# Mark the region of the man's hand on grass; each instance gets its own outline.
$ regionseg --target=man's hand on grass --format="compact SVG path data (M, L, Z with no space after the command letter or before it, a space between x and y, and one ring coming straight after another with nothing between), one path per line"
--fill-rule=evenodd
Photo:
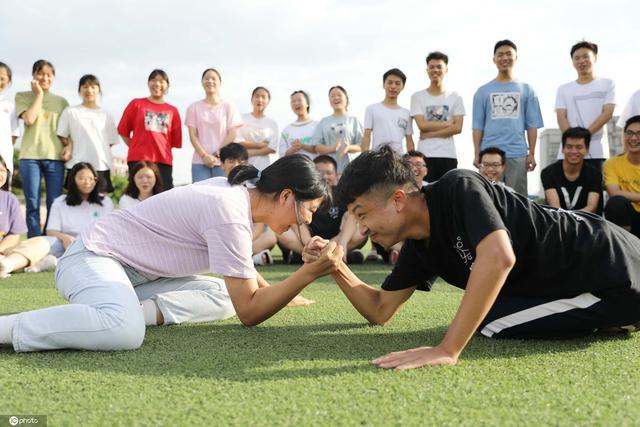
M420 347L412 349L398 352L393 352L375 359L370 362L380 368L393 368L398 370L402 370L418 368L426 366L441 365L455 365L457 362L457 357L451 355L445 351L440 347Z

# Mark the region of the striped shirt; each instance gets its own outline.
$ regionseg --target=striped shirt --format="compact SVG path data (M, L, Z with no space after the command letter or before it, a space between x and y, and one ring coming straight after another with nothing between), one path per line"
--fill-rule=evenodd
M93 227L81 236L85 247L99 255L112 257L138 270L150 278L161 277L178 277L207 272L211 272L225 276L241 278L256 278L256 273L252 260L252 224L249 194L247 188L240 185L230 186L225 177L216 177L198 183L176 188L149 198L130 209L119 210L96 221Z

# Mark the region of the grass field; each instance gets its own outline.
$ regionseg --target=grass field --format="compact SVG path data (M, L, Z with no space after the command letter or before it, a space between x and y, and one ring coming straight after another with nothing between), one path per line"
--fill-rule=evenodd
M475 336L456 367L436 367L403 372L380 370L368 364L369 359L391 351L439 343L462 295L457 289L438 283L432 293L417 293L403 311L386 327L368 326L329 279L312 284L303 294L318 303L308 308L287 308L257 328L243 327L237 319L204 324L149 328L142 349L129 352L98 353L73 351L15 354L7 347L0 347L0 414L47 414L49 425L366 425L378 426L397 425L604 425L609 426L640 425L640 372L638 368L640 334L564 341L498 341ZM13 312L64 303L55 291L52 273L15 275L0 282L0 312ZM374 264L353 268L366 282L379 284L389 266ZM287 276L293 268L281 265L261 269L272 284Z

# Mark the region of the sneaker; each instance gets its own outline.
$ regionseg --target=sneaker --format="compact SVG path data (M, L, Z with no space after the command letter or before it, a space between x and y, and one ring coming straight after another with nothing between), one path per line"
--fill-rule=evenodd
M358 249L356 249L352 251L347 253L347 264L363 264L365 259L364 254Z
M390 253L389 257L389 261L391 265L395 265L397 262L400 252L397 250L393 249Z
M265 265L271 265L274 263L273 258L269 250L263 250L253 256L254 265L264 266Z
M366 261L378 261L380 258L375 248L372 248L369 252L366 257Z
M34 273L50 271L55 271L57 265L57 261L58 261L56 257L52 255L47 255L41 260L36 263L36 264L26 268L23 270L27 273Z

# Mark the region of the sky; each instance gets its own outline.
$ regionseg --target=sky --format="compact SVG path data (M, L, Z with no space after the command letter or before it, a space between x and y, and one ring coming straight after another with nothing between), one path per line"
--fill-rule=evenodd
M599 1L506 1L502 0L439 2L421 0L325 1L162 1L60 1L53 8L50 1L3 0L4 11L0 15L0 60L9 64L15 77L6 95L29 89L31 66L36 59L48 59L57 69L52 92L64 96L73 105L81 103L77 91L78 79L89 72L100 77L103 91L101 105L118 120L130 99L148 96L146 79L153 68L163 68L170 76L170 89L166 99L183 113L189 105L205 96L199 80L203 70L213 66L222 73L222 96L244 113L251 111L250 97L254 86L267 86L273 95L266 113L282 128L296 119L289 106L289 94L301 88L311 94L311 116L317 120L332 113L327 98L328 88L339 83L350 93L349 113L364 121L365 106L383 100L382 73L391 68L401 68L409 78L398 102L408 109L411 94L428 86L424 59L430 51L441 50L450 56L446 87L462 95L467 112L463 133L455 137L460 167L472 168L471 105L475 89L494 78L497 72L492 60L494 42L507 38L519 45L515 77L532 85L538 94L546 127L556 128L554 105L557 87L576 78L568 50L575 42L586 39L600 45L595 74L615 80L617 96L617 115L633 92L640 88L640 56L637 46L640 39L640 4L637 0ZM192 150L185 128L182 150L174 150L174 179L177 184L189 182ZM529 174L529 192L538 192L539 170ZM122 144L114 153L122 155L126 152Z

